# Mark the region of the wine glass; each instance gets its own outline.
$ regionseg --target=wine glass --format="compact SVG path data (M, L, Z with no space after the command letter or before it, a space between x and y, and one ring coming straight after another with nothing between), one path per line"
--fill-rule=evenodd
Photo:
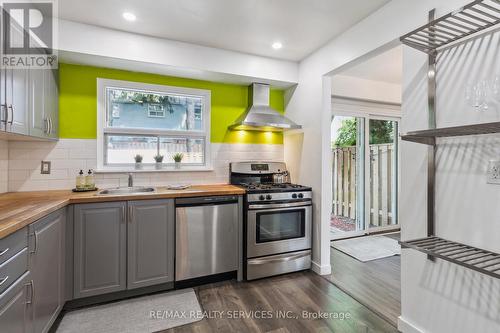
M492 88L492 95L495 100L500 101L500 74L498 75L496 75L493 81Z
M475 97L474 99L475 93L475 86L470 84L467 84L465 87L465 92L464 90L465 96L465 100L467 105L471 107L474 107L474 103Z
M488 109L488 105L487 101L488 95L488 84L486 80L484 80L475 86L474 87L474 102L473 104L476 109L481 111L482 110L484 111Z

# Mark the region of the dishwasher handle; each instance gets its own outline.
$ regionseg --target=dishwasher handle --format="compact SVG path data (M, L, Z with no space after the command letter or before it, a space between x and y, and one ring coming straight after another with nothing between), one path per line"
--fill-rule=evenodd
M211 196L207 197L202 197L184 198L180 198L176 199L175 204L176 207L204 206L210 205L208 206L218 205L238 203L238 196Z

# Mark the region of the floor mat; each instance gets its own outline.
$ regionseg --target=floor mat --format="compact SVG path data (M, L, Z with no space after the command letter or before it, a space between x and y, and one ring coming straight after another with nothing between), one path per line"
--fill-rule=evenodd
M401 249L397 240L383 235L377 235L375 236L367 236L335 241L331 242L331 246L336 249L343 252L352 257L364 262L401 254Z
M72 311L65 314L56 332L61 333L105 333L124 333L155 332L195 322L201 320L201 308L193 288L146 296Z

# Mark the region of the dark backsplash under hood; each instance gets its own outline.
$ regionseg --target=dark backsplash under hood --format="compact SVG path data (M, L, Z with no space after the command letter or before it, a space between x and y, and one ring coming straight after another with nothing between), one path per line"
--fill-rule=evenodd
M279 131L295 129L299 129L303 127L297 124L284 116L284 115L273 109L269 106L270 96L270 86L266 84L254 83L249 87L249 92L248 96L249 100L249 108L243 115L239 117L237 121L228 128L232 130L243 130L266 131Z

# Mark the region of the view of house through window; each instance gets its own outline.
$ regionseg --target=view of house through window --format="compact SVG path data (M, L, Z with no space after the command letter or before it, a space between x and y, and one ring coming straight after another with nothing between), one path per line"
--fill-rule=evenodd
M103 147L102 166L123 166L135 164L134 156L142 155L144 165L156 163L154 157L158 155L164 156L163 163L167 165L174 163L173 156L179 153L183 155L182 163L195 166L206 166L207 162L206 155L209 142L209 104L210 92L200 90L163 86L154 86L145 84L121 81L99 80L105 83L101 87L104 99L101 103L105 110L101 110L104 114L99 121L105 122L102 127L102 141Z

